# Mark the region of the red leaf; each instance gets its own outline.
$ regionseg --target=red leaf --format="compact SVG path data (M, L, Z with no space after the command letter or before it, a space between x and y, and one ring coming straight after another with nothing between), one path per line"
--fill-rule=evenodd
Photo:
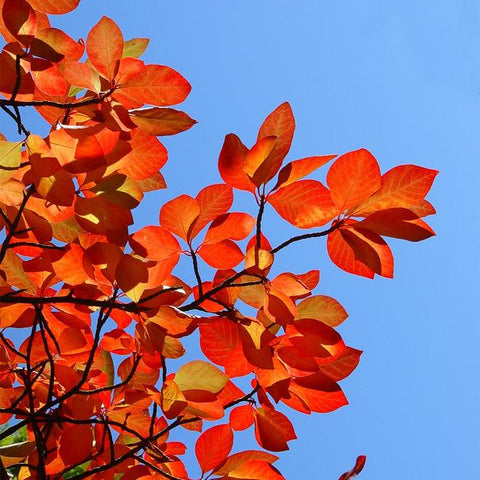
M135 108L147 104L158 106L163 106L174 105L183 102L190 92L191 86L183 76L171 68L166 66L154 65L146 65L143 70L131 78L118 89L113 96L119 98L123 104L125 99L129 103Z
M355 465L353 469L343 474L339 477L339 480L350 480L356 477L363 469L366 461L366 455L362 455L358 457L357 458Z
M275 144L275 148L270 162L271 166L269 169L269 173L264 180L268 180L276 174L289 150L293 138L295 127L295 121L292 110L288 102L284 102L271 113L267 117L260 128L257 139L257 141L272 136L277 137Z
M281 169L278 176L278 180L273 190L286 186L306 176L336 157L336 155L328 155L326 156L313 156L290 162Z
M365 216L376 211L391 208L409 208L420 204L429 191L438 171L425 168L413 165L402 165L393 168L387 172L382 177L381 189L356 209L355 215Z
M390 208L392 209L381 210L371 214L364 220L357 224L359 228L370 230L380 235L403 239L413 241L421 241L435 235L432 229L412 211L404 208Z
M198 201L187 195L181 195L164 204L160 211L160 224L165 228L188 242L191 240L190 229L199 215L200 213L200 207Z
M58 15L67 13L75 9L79 5L80 0L29 0L30 5L36 10L43 12L47 14L53 14Z
M217 467L225 461L233 446L233 433L229 424L225 424L212 427L201 434L196 443L195 448L195 453L203 473L205 473Z
M275 148L277 137L269 136L261 139L246 153L243 169L248 176L257 187L268 182L276 173L279 169L271 162L273 161Z
M201 190L196 197L196 199L200 207L200 214L192 228L191 237L193 238L211 221L217 217L226 213L232 205L233 199L233 194L232 189L229 185L221 184L214 184L206 187Z
M389 278L393 278L393 270L394 262L391 250L382 238L378 235L368 230L364 230L357 227L347 229L341 229L341 233L346 242L350 245L354 252L355 258L363 263L378 275L384 276Z
M215 475L226 475L230 472L235 471L244 465L248 465L252 463L258 464L259 462L274 463L279 457L264 451L248 450L233 454L226 460L224 464L214 470ZM261 472L252 468L250 474L245 477L238 477L241 478L253 478L261 480L268 478L269 477L251 476Z
M90 456L93 445L93 431L91 425L87 424L83 425L76 425L75 424L66 427L60 438L59 447L59 455L66 466L74 465L86 460Z
M306 377L298 377L290 383L289 391L298 396L304 403L310 411L325 413L333 411L349 403L337 383L322 373L317 373ZM282 399L282 401L293 408L298 409L296 406L290 404L290 400Z
M233 212L218 216L214 221L213 221L206 234L203 244L213 245L228 239L241 240L247 237L251 232L255 224L255 219L246 213L241 213Z
M182 250L176 238L167 230L159 226L147 226L136 232L131 238L130 243L135 252L150 260L162 261L165 260L174 260L175 265Z
M268 462L260 460L252 460L244 462L236 468L229 471L228 479L243 480L284 480L284 478L277 469Z
M354 251L348 242L346 242L342 234L339 230L335 230L328 235L327 240L327 248L329 256L332 262L344 271L369 278L373 278L375 273L375 272L357 259L356 259Z
M60 29L54 28L45 28L38 31L32 41L30 52L33 55L55 62L77 61L82 57L84 50L84 44L73 39ZM32 2L29 3L33 6Z
M216 321L200 324L199 330L200 332L200 346L205 356L213 362L223 366L227 375L231 377L245 375L250 372L252 368L246 359L242 348L238 325L230 319L220 319Z
M373 278L375 273L389 278L393 278L393 257L391 251L388 246L380 236L368 230L359 229L356 226L351 228L342 228L340 231L336 230L328 235L327 246L328 252L331 259L338 267L348 272L369 278Z
M333 219L337 212L334 204L330 196L329 190L319 182L314 180L300 180L279 189L275 193L268 195L268 202L274 207L278 214L290 223L299 228L311 228L324 225Z
M273 451L279 451L288 450L289 448L287 444L288 441L296 438L296 436L292 425L286 416L278 411L262 408L258 408L255 412L255 435L259 445L268 450Z
M29 41L35 35L37 26L37 20L35 12L29 3L24 0L5 0L3 3L2 14L5 25L9 32L16 37L24 41Z
M377 162L371 153L364 149L360 149L345 154L338 158L331 166L327 175L327 183L330 189L331 196L339 212L349 209L358 205L379 190L381 186L381 181L380 170Z
M129 142L131 147L131 151L122 157L119 163L120 171L135 180L142 180L150 178L164 166L167 160L168 156L167 150L163 145L155 136L149 135L139 129L135 129L130 132L131 137Z
M252 192L255 192L255 186L243 169L243 167L248 150L238 137L233 134L228 134L226 137L220 153L218 164L219 171L223 180L228 184L235 188Z
M104 15L99 22L94 26L87 36L86 47L88 57L92 64L99 73L108 80L112 81L118 70L118 65L123 53L123 36L121 30L115 22Z
M244 260L245 256L238 246L232 241L227 239L214 244L203 244L198 251L198 253L207 264L216 269L225 270L233 268L239 264L240 262Z
M229 421L232 429L237 431L244 430L250 427L254 422L253 408L250 404L238 406L232 409L230 413L230 417Z
M68 86L63 75L58 67L46 60L36 58L31 61L31 75L36 87L45 94L51 96L66 96L68 93Z

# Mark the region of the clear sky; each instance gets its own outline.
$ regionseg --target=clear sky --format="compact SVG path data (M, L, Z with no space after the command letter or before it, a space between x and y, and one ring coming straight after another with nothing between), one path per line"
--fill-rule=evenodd
M115 0L82 0L80 8L57 22L75 37L83 37L102 15L108 15L120 25L126 37L151 37L146 61L176 67L193 85L192 94L182 108L200 122L191 131L166 140L171 159L163 171L170 188L149 197L137 215L139 225L157 223L159 205L180 193L196 194L201 187L220 180L215 166L225 133L237 132L248 146L253 144L261 120L285 99L291 103L297 120L297 131L289 159L367 148L377 157L383 171L405 162L441 170L430 197L439 214L430 220L438 236L420 244L391 241L396 261L394 280L355 278L333 267L327 257L324 241L314 240L286 251L282 258L283 269L299 273L315 267L323 272L319 292L341 300L351 317L340 329L347 343L365 351L359 368L342 384L351 405L328 415L293 416L298 438L278 464L287 479L334 479L352 466L357 454L367 454L367 465L361 480L471 480L480 478L480 354L479 299L479 222L476 208L479 202L480 118L480 3L476 0L334 0L200 0ZM271 210L269 232L274 241L287 238L290 232Z

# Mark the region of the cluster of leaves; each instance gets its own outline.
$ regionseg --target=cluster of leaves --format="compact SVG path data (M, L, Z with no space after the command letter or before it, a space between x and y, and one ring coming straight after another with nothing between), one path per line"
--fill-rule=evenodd
M346 345L335 329L348 315L334 298L312 293L319 280L319 270L269 276L279 252L295 242L325 235L331 261L348 272L368 277L393 275L393 256L382 236L418 241L434 234L421 218L435 212L425 198L437 172L407 164L381 174L375 158L365 150L299 159L282 165L291 145L295 124L290 105L283 103L263 121L255 145L248 149L235 134L227 135L219 157L219 170L224 183L205 186L195 198L182 194L161 206L158 223L132 232L132 211L148 192L167 187L160 171L167 160L167 151L156 136L178 134L196 123L186 113L170 108L186 99L191 86L177 71L165 66L147 64L139 59L149 42L145 39L125 40L114 20L104 17L78 42L50 24L48 14L64 14L74 9L80 0L1 0L0 32L7 42L0 55L0 107L15 123L21 141L0 140L0 226L4 236L0 252L0 420L12 424L0 433L9 445L0 448L0 479L15 471L20 480L74 478L134 480L152 478L189 479L182 457L188 447L170 438L179 426L200 433L193 449L203 475L220 479L281 480L272 452L286 450L296 431L278 403L303 413L332 411L348 403L338 383L356 368L361 352ZM291 225L302 229L327 228L293 236L274 248L264 234L264 213L267 202ZM174 373L168 370L169 361L185 355L181 339L198 330L204 358L184 363ZM20 111L30 105L52 126L45 138L29 132ZM231 211L235 188L251 192L258 207L254 215ZM232 453L235 432L251 428L261 449ZM193 281L187 282L172 273L182 255L191 258ZM325 185L305 177L332 160ZM365 459L360 456L356 466L341 479L353 478L363 467ZM251 390L245 391L233 380L242 376L251 381ZM242 303L257 314L241 314ZM20 431L22 439L11 440Z

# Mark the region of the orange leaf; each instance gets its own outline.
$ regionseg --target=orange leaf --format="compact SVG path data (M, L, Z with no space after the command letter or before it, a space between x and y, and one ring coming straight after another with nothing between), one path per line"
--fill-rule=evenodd
M77 285L89 280L89 276L85 271L83 267L83 262L84 250L77 244L71 243L67 248L65 252L60 259L52 263L53 269L58 277L65 282L71 285Z
M69 89L63 75L58 67L50 62L42 59L34 58L31 62L31 75L36 87L45 94L51 96L66 96Z
M149 318L149 320L162 328L169 336L179 337L190 334L196 327L195 317L189 315L170 305L162 305L156 315Z
M341 233L346 242L350 245L354 252L355 258L362 262L373 271L378 274L389 278L393 278L393 266L394 262L391 250L382 238L378 235L368 230L364 230L357 227L349 229L341 229Z
M430 189L438 171L425 168L413 165L402 165L393 168L387 172L382 177L381 189L356 209L355 215L365 216L376 211L391 208L409 208L420 204Z
M393 208L382 210L372 213L364 220L357 224L359 228L370 230L380 235L414 241L421 241L435 235L432 229L411 210L403 208Z
M217 269L224 270L230 269L236 266L244 260L245 256L239 247L232 241L227 239L214 244L203 244L198 251L198 253L205 262L212 267Z
M277 170L272 163L277 137L271 136L260 139L246 154L243 166L243 169L254 184L258 187L263 183L265 184L276 174Z
M328 189L319 182L314 180L300 180L279 189L275 193L268 195L268 202L273 206L277 213L290 223L299 228L311 228L324 225L334 218L337 213Z
M335 381L339 381L347 377L358 365L362 351L349 347L347 347L339 353L330 357L322 358L317 358L316 360L321 372L328 376L330 378Z
M108 80L112 81L118 70L118 64L123 54L123 36L121 30L115 22L104 15L99 22L92 28L87 37L86 44L87 55L91 63L100 74Z
M393 278L393 257L390 249L383 239L378 235L370 231L353 227L334 231L328 235L327 246L328 252L331 259L338 267L348 272L369 278L373 278L375 273L389 278Z
M30 5L36 10L49 14L54 14L56 15L68 13L76 8L80 1L81 0L29 0Z
M327 240L327 251L332 262L344 271L369 278L373 278L375 273L374 271L356 258L353 250L349 243L346 242L342 234L339 230L335 230L328 235Z
M135 108L147 104L158 106L163 106L174 105L183 102L190 92L191 86L183 76L171 68L166 66L154 65L146 65L143 70L131 78L120 86L121 88L116 91L113 96L118 98L123 104L124 100Z
M296 317L296 308L294 302L286 295L281 291L274 288L267 288L266 291L265 307L264 305L265 312L271 320L282 325L289 323Z
M300 398L307 406L310 411L325 413L333 411L349 403L338 384L322 373L316 373L302 378L298 377L290 383L289 390ZM294 405L290 405L289 400L282 399L285 403L293 408L297 409Z
M327 175L327 183L330 189L331 196L339 212L349 209L358 205L379 190L382 184L379 166L373 155L365 149L361 149L344 154L335 161L330 168Z
M163 145L156 137L149 135L139 129L135 129L130 132L131 138L129 142L131 147L131 151L122 157L119 163L121 171L134 180L141 180L150 178L154 174L163 167L167 160L168 156L166 148Z
M226 424L224 425L218 425L211 428L202 433L195 444L195 453L203 474L217 467L225 461L233 446L233 434L230 425Z
M130 240L130 243L135 252L144 257L150 260L162 261L165 260L172 260L174 264L176 264L182 251L181 247L175 237L167 230L159 226L147 226L134 233Z
M84 50L84 46L82 42L77 42L60 29L54 28L45 28L38 31L32 41L30 52L31 54L51 61L56 63L68 61L77 61L82 57Z
M252 368L244 356L238 327L236 323L228 319L221 318L216 321L200 324L199 328L200 334L200 346L203 352L208 359L215 363L223 366L227 375L231 377L245 375L250 372Z
M336 155L328 155L326 156L313 156L290 162L281 169L278 176L278 180L273 190L286 186L306 176L336 157Z
M174 135L189 129L197 122L184 112L170 108L147 108L143 109L129 110L130 119L140 128L149 135L159 136Z
M236 212L219 215L212 223L207 232L203 244L208 245L218 244L220 242L227 239L241 240L247 237L252 230L255 224L255 219L246 213Z
M245 462L240 466L234 470L232 470L227 478L229 479L242 480L284 480L284 478L276 468L269 463L263 461L254 460Z
M282 162L289 150L293 138L295 127L295 121L292 110L288 102L284 102L271 113L267 117L260 128L257 139L258 141L266 137L272 136L277 137L275 145L275 149L272 154L270 172L270 176L265 178L268 180L274 176L280 167Z
M230 417L229 421L232 429L237 431L246 429L250 427L254 423L253 408L250 404L238 406L232 409L230 413Z
M229 185L221 184L214 184L206 187L201 190L196 197L196 199L200 207L200 214L192 228L192 232L191 233L192 239L211 221L217 217L226 213L232 205L233 199L233 194L232 189Z
M312 319L320 321L329 326L335 327L341 324L348 316L348 314L339 302L333 298L328 296L319 295L317 296L313 296L305 299L297 305L297 319Z
M99 93L101 89L100 79L97 72L88 64L77 62L79 61L72 61L65 64L63 68L63 74L66 81L72 85L77 87L86 89L94 92Z
M262 451L248 450L246 451L239 452L228 457L224 464L214 470L214 475L226 475L231 472L236 470L243 465L247 465L251 462L259 463L257 462L273 463L279 458L272 454ZM260 480L266 479L269 477L252 477L248 476L242 478L254 478ZM259 471L252 470L251 474L252 476Z
M264 408L258 408L255 412L255 436L260 446L271 451L279 451L288 450L289 448L287 444L288 441L296 438L295 432L291 423L285 415L277 411Z
M281 292L291 298L301 298L306 296L310 294L311 289L306 286L301 280L299 276L287 272L281 274L276 277L271 281L271 285L277 290Z
M219 158L218 165L219 171L223 180L228 184L235 188L252 192L255 192L255 186L243 169L243 167L248 150L238 137L233 134L228 134L225 138Z
M164 204L160 211L160 224L165 228L188 242L191 240L190 230L200 213L200 207L198 201L187 195L181 195Z
M222 390L228 381L228 377L224 374L215 366L205 361L198 360L186 363L181 366L175 376L175 381L176 383L182 391L195 390L203 390L214 394Z

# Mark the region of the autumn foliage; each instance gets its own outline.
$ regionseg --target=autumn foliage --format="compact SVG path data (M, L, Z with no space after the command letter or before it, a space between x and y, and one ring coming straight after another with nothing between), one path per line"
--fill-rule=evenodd
M149 42L141 37L126 41L114 20L104 17L78 42L50 24L50 14L64 14L74 9L80 0L1 0L0 30L6 43L0 55L0 107L18 131L18 139L0 138L0 226L3 232L0 253L0 420L7 425L0 434L0 479L14 473L18 479L188 479L200 472L210 478L274 480L283 478L273 464L296 435L287 412L330 412L348 403L338 383L356 368L361 352L346 345L335 329L348 315L336 299L315 293L320 271L272 273L291 243L324 236L331 261L346 272L370 278L393 276L393 256L384 236L419 241L435 234L422 218L436 212L426 198L437 171L403 164L382 174L374 156L366 150L286 161L296 125L289 103L282 103L262 122L255 145L248 147L234 133L226 136L217 164L224 183L205 186L194 196L183 194L163 204L152 224L135 231L132 212L149 192L167 187L161 171L168 153L157 137L176 134L191 128L196 121L172 106L183 102L192 88L182 75L168 66L146 64L139 59ZM264 218L274 210L288 223L303 230L278 245L270 244ZM198 333L203 359L185 361L175 372L169 364L185 354L182 338ZM188 448L198 462L198 471L188 474L182 459L188 447L175 438L181 427L198 433L196 443ZM34 108L52 128L44 138L31 132L21 115L25 106ZM258 447L232 453L236 432L251 429ZM236 189L251 193L252 212L231 211ZM182 255L191 260L192 278L180 279L175 269ZM362 470L365 458L360 456L355 467L340 478L350 479ZM326 185L307 176L327 167ZM25 438L11 441L23 431Z

